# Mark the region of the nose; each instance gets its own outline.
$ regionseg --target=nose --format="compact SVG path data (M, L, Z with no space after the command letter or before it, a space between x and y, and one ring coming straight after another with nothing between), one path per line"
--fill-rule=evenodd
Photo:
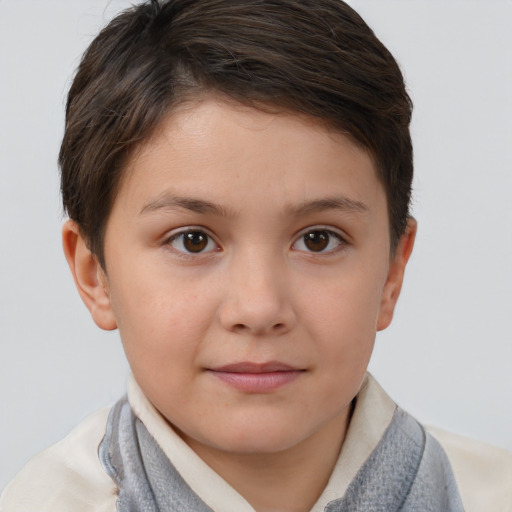
M225 297L220 309L220 321L224 328L231 332L256 336L267 335L277 336L289 332L296 323L296 317L293 305L291 290L287 272L280 264L276 263L276 258L260 257L254 254L248 258L241 258L231 263L226 280L226 290Z

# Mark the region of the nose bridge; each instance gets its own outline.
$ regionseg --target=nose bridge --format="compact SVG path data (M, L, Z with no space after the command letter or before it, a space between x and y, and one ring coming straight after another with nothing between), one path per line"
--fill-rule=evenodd
M261 245L255 246L249 244L234 255L229 265L227 291L221 314L221 320L226 329L240 331L245 331L255 334L262 334L270 332L283 332L289 329L294 321L294 317L287 279L288 274L285 263L281 257L271 248Z

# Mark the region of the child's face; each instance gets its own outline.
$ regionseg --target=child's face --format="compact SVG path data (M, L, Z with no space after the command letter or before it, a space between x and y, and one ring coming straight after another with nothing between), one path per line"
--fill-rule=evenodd
M344 136L331 132L307 118L285 114L274 115L208 98L188 108L177 110L166 120L158 134L130 161L107 224L105 238L106 300L91 310L100 327L118 327L134 376L150 401L196 450L207 449L234 452L277 452L330 432L343 430L351 403L362 382L373 347L376 331L389 325L407 257L401 245L395 258L390 260L388 220L385 194L370 156Z

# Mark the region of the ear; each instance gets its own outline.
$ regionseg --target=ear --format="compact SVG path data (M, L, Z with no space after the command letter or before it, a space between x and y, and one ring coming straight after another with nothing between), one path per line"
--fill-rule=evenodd
M117 324L112 310L107 278L96 257L88 248L77 224L69 219L62 228L62 239L64 252L78 291L83 301L89 310L93 319L98 326L105 330L112 330L116 328Z
M417 223L414 218L409 218L405 232L402 236L395 253L391 261L387 278L382 294L377 326L378 331L383 330L389 326L392 320L394 311L401 289L406 265L412 252L417 229Z

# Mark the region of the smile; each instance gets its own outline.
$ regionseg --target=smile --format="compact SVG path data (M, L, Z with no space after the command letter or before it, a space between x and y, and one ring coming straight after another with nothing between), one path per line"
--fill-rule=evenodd
M272 392L294 381L304 373L304 370L294 368L279 362L272 362L263 364L259 364L247 362L241 362L207 370L213 375L228 385L246 393L267 393Z

